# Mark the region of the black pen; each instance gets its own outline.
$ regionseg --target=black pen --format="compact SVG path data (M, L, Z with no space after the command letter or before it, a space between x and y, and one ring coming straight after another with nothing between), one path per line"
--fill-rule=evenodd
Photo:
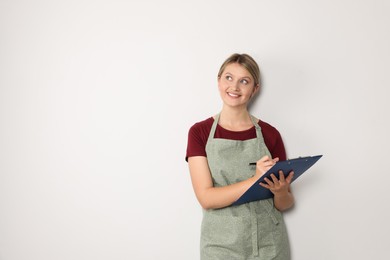
M255 162L251 162L253 163L249 163L249 165L256 165L258 163Z

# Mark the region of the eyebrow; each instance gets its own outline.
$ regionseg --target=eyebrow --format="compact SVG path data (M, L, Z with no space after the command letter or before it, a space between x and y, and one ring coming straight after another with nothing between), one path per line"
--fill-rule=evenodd
M247 76L245 76L240 79L245 79L252 80L251 77ZM229 72L225 72L225 74L228 74L233 76L233 74Z

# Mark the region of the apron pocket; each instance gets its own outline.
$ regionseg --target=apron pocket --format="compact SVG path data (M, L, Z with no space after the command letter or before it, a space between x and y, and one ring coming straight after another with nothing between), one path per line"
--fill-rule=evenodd
M262 212L258 216L258 228L259 252L260 256L264 256L268 259L279 256L288 256L290 251L287 233L285 225L283 218L282 213L277 210L273 205L272 199L270 200L264 200L260 202L262 206ZM280 259L289 259L283 257Z
M249 217L238 217L234 216L218 215L210 213L206 213L203 218L201 229L201 250L203 256L218 256L218 259L237 259L252 252L251 245L251 221Z
M260 201L260 203L262 207L268 214L270 218L271 218L275 225L277 225L281 222L283 222L283 218L281 212L277 210L274 206L272 197L271 199L264 200Z

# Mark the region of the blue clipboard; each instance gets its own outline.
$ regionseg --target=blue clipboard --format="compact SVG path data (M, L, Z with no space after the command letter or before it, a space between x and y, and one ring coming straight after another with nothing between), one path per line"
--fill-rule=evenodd
M268 177L270 180L270 176L273 172L278 178L279 172L281 169L286 177L291 171L294 171L294 176L292 182L294 181L305 172L319 160L323 155L319 155L315 156L303 157L278 162L262 176L236 201L231 206L243 204L248 202L266 199L273 197L273 193L269 190L259 185L260 181L265 183L264 178Z

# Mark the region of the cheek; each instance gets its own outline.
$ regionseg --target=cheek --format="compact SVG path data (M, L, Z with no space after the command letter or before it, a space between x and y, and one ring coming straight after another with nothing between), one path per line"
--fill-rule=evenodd
M218 88L221 93L224 89L224 86L223 85L220 81L219 79L218 84Z

